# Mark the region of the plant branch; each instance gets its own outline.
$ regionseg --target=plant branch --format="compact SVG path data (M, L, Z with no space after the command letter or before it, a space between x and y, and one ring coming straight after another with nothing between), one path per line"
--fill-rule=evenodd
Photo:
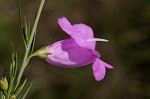
M38 10L34 24L32 30L28 45L26 50L24 56L23 60L22 65L17 78L16 87L14 88L17 88L20 82L22 76L25 68L27 65L29 61L28 62L28 57L30 50L33 39L36 33L36 31L39 20L43 6L45 2L45 0L41 0L41 2Z

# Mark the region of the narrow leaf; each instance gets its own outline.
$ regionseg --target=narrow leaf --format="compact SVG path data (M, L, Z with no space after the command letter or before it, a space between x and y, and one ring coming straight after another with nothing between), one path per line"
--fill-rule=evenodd
M33 52L33 50L35 42L36 34L35 34L33 38L29 52L29 57Z
M31 87L33 82L31 82L28 86L24 93L23 94L20 99L25 99L25 98Z
M30 22L28 22L28 38L30 38L31 30Z
M17 53L15 51L13 44L12 45L12 55L10 67L10 79L13 78L15 78L17 71Z
M22 28L22 34L24 43L26 48L27 48L27 44L26 35L26 31L24 27L22 26L21 30Z
M22 13L21 4L21 0L18 0L18 7L19 19L20 32L22 33L23 38L25 46L26 48L26 42L25 38L26 38L25 30L22 23Z
M26 49L28 46L28 45L30 37L30 22L26 22L28 21L24 18L24 24L23 37Z
M17 71L17 64L18 66L17 61L18 63L17 53L15 53L14 62L15 60L14 71L14 79L16 77Z
M27 81L27 79L25 79L21 86L16 90L15 95L18 96L20 92L21 92L25 85Z
M9 80L9 85L7 93L7 97L9 97L11 94L12 91L13 93L14 89L14 80L16 76L17 70L17 54L14 48L13 43L12 46L12 56L10 65L10 69L9 73L10 71Z
M26 21L26 18L25 20L25 26L24 24L25 28L25 32L26 38L25 38L27 46L29 41L30 35L30 23Z
M22 13L21 8L21 4L20 0L18 0L18 7L19 19L20 30L22 33Z
M11 97L10 96L13 90L14 86L14 78L13 77L10 79L9 86L7 94L7 97Z

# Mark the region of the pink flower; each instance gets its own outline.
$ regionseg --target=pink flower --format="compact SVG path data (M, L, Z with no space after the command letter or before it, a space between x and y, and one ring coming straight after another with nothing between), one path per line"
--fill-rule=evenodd
M90 27L84 24L77 24L71 25L69 21L64 17L59 19L58 18L58 23L64 32L65 32L72 37L71 38L59 41L55 43L48 47L48 51L52 54L48 55L48 59L47 59L50 64L57 65L57 66L71 68L84 66L88 64L93 63L92 70L93 68L93 74L96 80L99 81L103 79L105 75L106 71L106 67L112 69L110 68L114 68L112 66L99 59L100 55L95 49L96 41L109 41L107 40L98 38L94 38L93 31Z

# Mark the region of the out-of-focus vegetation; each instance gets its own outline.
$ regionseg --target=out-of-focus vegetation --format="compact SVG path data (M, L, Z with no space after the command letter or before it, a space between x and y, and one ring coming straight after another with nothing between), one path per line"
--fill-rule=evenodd
M97 49L101 54L101 59L113 65L115 69L109 70L107 68L107 73L105 79L99 82L95 81L92 72L91 65L80 68L70 69L62 68L50 65L45 61L37 58L33 58L27 68L23 76L35 81L30 92L27 99L150 99L150 33L150 0L47 0L44 8L42 14L38 28L35 49L36 50L40 48L49 44L68 37L60 28L57 23L57 18L64 16L68 18L72 23L84 23L92 27L94 31L96 37L102 38L109 39L110 43L97 42ZM19 31L19 26L17 8L17 0L0 0L0 75L3 74L5 69L8 69L10 63L11 51L11 42L13 42L15 46L18 53L18 57L22 57L24 50L23 42L21 38L21 34ZM34 17L40 1L34 0L22 0L22 7L25 17L33 23ZM21 62L22 58L19 58L19 65Z

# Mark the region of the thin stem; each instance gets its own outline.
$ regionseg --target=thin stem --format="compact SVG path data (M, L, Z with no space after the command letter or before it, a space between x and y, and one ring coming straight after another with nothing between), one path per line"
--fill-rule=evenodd
M28 63L28 57L31 46L31 44L35 35L37 27L41 13L43 6L45 2L45 0L41 0L41 1L37 14L34 24L34 26L33 26L31 34L27 48L25 52L24 58L22 64L22 65L17 78L16 89L19 84L23 73L25 68Z
M10 99L9 98L13 87L14 79L15 78L10 79L10 82L8 91L6 97L6 99Z

